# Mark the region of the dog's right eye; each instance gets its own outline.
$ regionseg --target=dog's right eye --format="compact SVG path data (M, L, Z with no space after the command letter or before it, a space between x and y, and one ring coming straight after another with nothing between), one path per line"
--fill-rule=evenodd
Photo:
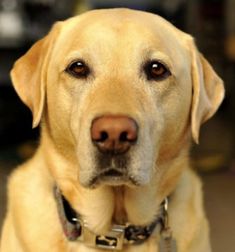
M75 77L76 78L86 78L90 72L90 71L87 65L82 61L74 61L76 62L72 62L66 69L66 72Z

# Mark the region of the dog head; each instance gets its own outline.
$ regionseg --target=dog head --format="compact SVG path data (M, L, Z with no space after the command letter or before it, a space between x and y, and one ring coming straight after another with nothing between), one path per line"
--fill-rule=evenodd
M127 184L132 185L142 185L148 183L156 172L157 163L161 160L177 156L190 140L190 134L197 143L198 141L200 125L212 116L220 105L224 95L223 83L206 60L198 51L191 36L180 31L159 16L143 12L123 9L93 11L55 24L50 33L44 38L35 44L24 56L17 61L11 73L14 86L22 101L31 109L33 116L33 127L37 126L43 117L43 125L54 144L65 157L75 156L77 167L73 174L78 174L81 184L88 187L96 186L103 183L113 185Z

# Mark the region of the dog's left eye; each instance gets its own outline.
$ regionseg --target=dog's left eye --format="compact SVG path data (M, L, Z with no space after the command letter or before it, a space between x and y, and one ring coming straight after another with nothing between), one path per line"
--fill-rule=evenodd
M77 78L86 78L90 72L90 71L87 65L82 61L74 61L76 62L72 62L66 69L66 72L73 76Z
M164 79L171 75L171 74L167 67L161 63L157 61L149 61L151 62L147 62L144 67L144 70L148 80L154 80L159 81Z

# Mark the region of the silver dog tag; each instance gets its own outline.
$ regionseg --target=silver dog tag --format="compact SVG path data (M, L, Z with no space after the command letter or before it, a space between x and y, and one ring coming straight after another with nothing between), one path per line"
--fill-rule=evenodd
M176 240L172 237L171 230L169 229L165 229L161 232L161 236L159 244L159 252L177 252L177 247Z

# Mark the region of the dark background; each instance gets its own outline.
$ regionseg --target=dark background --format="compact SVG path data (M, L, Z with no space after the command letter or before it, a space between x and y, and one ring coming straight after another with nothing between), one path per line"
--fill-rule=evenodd
M30 111L21 103L12 86L9 76L9 72L15 60L28 50L33 43L47 33L53 23L58 20L62 20L90 9L96 8L127 7L144 10L162 15L177 27L191 34L195 37L198 47L224 80L226 89L226 97L216 116L202 127L199 146L192 146L192 164L202 177L204 184L206 209L210 223L213 248L213 252L219 252L223 251L230 252L234 251L235 243L234 237L235 233L235 163L234 154L235 134L234 130L235 122L235 116L234 112L235 106L235 10L235 0L224 1L220 0L135 0L92 0L88 1L44 0L0 0L0 229L5 212L6 202L6 185L7 177L14 167L30 157L33 153L38 142L39 133L38 129L31 130L32 120Z

